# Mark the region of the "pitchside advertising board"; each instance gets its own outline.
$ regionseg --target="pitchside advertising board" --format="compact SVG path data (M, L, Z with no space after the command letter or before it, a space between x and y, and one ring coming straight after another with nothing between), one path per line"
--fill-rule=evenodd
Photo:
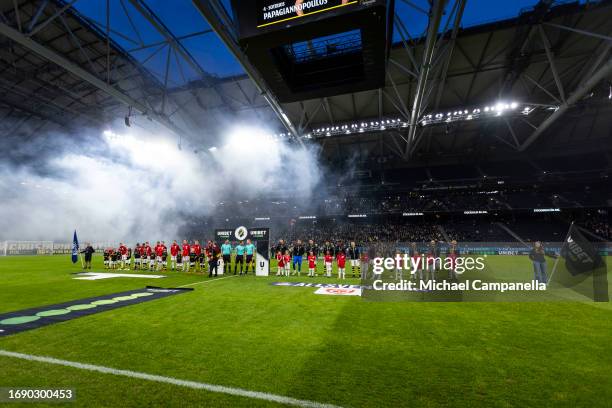
M227 239L235 245L241 241L251 240L256 247L256 255L255 260L256 272L256 276L268 276L270 271L269 248L269 228L248 228L244 226L239 226L232 229L219 229L215 230L216 241L221 244ZM221 272L224 268L220 268Z
M268 32L278 30L305 23L316 21L340 14L351 12L385 2L381 0L258 0L254 1L232 0L232 6L237 18L239 35L241 39L252 37Z

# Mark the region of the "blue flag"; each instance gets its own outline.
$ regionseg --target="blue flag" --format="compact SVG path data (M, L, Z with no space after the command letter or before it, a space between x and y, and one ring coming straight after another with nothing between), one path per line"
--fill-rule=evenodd
M72 248L72 262L75 263L78 261L79 249L79 245L76 230L74 232Z

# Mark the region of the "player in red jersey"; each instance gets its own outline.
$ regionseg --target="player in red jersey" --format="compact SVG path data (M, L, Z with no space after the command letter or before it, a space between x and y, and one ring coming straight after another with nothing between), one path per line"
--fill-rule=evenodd
M276 276L280 276L283 274L284 270L284 263L283 256L281 252L282 251L277 251L276 255L277 265L277 272Z
M177 240L174 240L170 248L170 252L171 258L170 256L172 270L176 270L176 266L177 256L180 250L180 248L176 241Z
M195 262L193 267L197 269L197 272L201 272L201 270L199 260L202 253L202 249L200 244L198 240L195 240L193 245L191 249L192 249L195 255Z
M140 247L140 265L139 269L144 269L146 262L146 243L143 243Z
M324 258L325 267L326 275L327 277L331 277L332 273L332 266L333 258L330 252L331 251L327 251Z
M182 255L183 263L182 261L183 268L182 268L184 272L189 272L190 263L189 261L190 249L191 249L189 244L188 244L187 240L183 240L182 249Z
M341 252L338 253L336 258L337 262L338 270L338 275L339 279L344 279L345 277L345 271L346 257L345 253L341 251Z
M156 247L155 249L156 261L157 266L156 267L158 271L162 269L162 263L163 265L162 258L164 250L164 246L159 243Z
M310 251L307 258L308 262L309 269L309 273L308 275L309 277L313 277L315 276L316 262L316 256L315 256L313 251Z
M124 270L127 259L128 249L123 243L119 243L118 251L121 257L120 267L119 270Z
M149 243L150 242L146 242L144 250L145 252L144 262L145 264L145 268L150 268L150 264L153 251Z

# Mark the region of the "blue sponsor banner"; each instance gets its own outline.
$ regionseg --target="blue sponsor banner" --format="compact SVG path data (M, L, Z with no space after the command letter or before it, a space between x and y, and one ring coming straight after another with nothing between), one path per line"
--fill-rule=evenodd
M335 284L317 283L295 282L272 282L271 285L275 286L298 287L303 287L326 288L349 289L360 289L361 287L360 285L342 284Z

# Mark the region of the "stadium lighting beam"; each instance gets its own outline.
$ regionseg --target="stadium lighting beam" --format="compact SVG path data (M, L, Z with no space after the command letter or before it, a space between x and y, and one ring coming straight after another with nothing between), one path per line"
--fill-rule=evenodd
M524 104L514 101L508 102L500 101L491 106L487 105L483 107L462 108L445 113L441 112L435 113L430 113L423 116L419 122L421 126L427 126L451 123L453 122L468 121L483 119L498 118L503 116L508 117L529 116L534 110L543 108L540 105ZM551 108L546 105L544 108Z
M549 109L554 110L559 107L553 106L548 106L527 104L523 104L515 101L507 102L501 101L494 104L480 107L462 107L446 112L429 113L423 116L418 123L421 127L440 125L463 121L470 121L488 119L493 119L503 117L523 117L528 116L537 109ZM316 138L326 136L350 135L354 132L359 133L392 130L398 130L409 126L409 122L396 118L384 118L379 120L371 120L367 121L363 119L358 122L340 124L333 126L327 126L314 129L309 134L309 138Z

